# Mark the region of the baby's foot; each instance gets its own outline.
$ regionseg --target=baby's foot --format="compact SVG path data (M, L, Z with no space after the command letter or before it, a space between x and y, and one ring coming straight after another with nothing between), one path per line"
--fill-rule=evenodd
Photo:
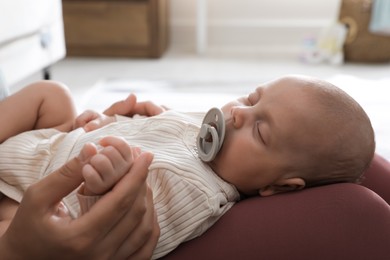
M136 157L138 157L140 153L140 149L130 147L124 139L119 137L110 136L102 138L99 143L102 147L99 151L95 145L96 153L93 157L92 155L88 165L87 163L83 168L82 174L85 181L83 194L90 196L101 195L107 192L128 172Z

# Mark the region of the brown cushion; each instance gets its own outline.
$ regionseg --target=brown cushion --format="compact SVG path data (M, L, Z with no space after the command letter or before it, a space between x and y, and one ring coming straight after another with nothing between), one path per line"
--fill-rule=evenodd
M380 259L390 255L390 206L376 193L361 185L343 183L313 188L291 193L276 195L264 198L256 197L239 202L202 236L181 245L164 259L289 259ZM373 180L378 176L384 181L389 181L389 176L383 177L390 169L388 164L383 162L381 157L376 156L372 166L367 173L367 178L364 184L376 188L378 183ZM386 184L380 183L378 191L382 191L382 186L390 187L390 182Z
M366 171L362 185L363 185L374 191L378 194L390 205L390 162L381 156L377 154L375 154L374 158L368 170Z

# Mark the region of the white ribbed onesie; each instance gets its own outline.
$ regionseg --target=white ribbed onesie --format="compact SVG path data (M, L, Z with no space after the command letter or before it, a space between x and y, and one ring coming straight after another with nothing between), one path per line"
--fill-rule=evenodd
M39 180L61 166L67 161L78 155L84 144L88 142L97 143L103 136L115 135L124 137L130 145L139 147L154 154L154 159L149 169L149 175L147 180L153 192L154 205L157 212L161 233L158 244L152 258L162 257L177 247L180 243L191 239L200 235L221 217L239 198L239 194L235 188L218 177L211 169L198 158L196 148L196 139L204 113L180 113L173 111L168 111L158 116L140 119L121 120L92 132L86 133L81 129L77 129L69 133L63 133L49 129L30 131L11 138L0 145L0 192L16 201L20 202L24 192L29 185ZM75 191L64 199L64 203L69 209L74 218L80 211L79 205Z

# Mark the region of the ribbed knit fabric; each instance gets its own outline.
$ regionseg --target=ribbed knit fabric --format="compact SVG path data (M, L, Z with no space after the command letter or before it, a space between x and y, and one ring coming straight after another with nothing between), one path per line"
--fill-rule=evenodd
M24 191L30 184L49 174L79 153L83 145L88 142L96 143L103 137L109 135L123 136L131 146L139 146L142 150L154 153L154 159L149 169L149 175L147 181L153 192L153 199L161 231L160 239L154 252L153 259L165 255L177 247L180 243L200 235L221 217L239 198L237 190L231 185L225 182L214 173L209 166L200 161L197 155L195 142L204 113L180 113L173 111L168 111L158 116L148 118L123 120L113 123L95 131L86 133L80 128L68 134L58 132L54 130L41 130L24 133L8 140L0 146L0 192L20 202ZM75 192L64 199L64 202L74 217L78 215L80 210L79 204Z

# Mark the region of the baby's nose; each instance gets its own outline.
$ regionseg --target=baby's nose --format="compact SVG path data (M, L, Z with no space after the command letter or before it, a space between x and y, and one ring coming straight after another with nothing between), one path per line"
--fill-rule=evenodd
M249 109L245 107L241 107L237 106L237 107L232 108L231 114L232 114L233 123L234 127L238 128L242 127L245 122L249 116Z

